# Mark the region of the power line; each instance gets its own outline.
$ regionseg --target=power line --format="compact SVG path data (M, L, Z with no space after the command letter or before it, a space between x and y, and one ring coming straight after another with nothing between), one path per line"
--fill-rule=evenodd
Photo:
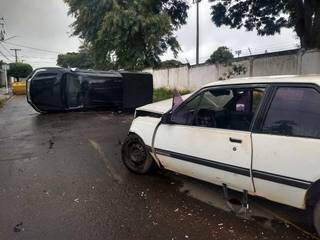
M6 53L10 55L10 57L14 57L11 53L6 47L4 44L0 43L0 45L6 52Z
M24 54L20 56L24 58L36 59L40 59L53 60L57 60L57 57L47 57L37 56L26 54L28 55Z
M7 54L9 55L6 57L10 58L11 62L13 60L11 60L13 56L10 51L6 48L5 47L5 46L0 43L0 45L2 48L6 53Z
M0 51L0 54L6 59L11 62L11 61L5 54Z
M32 57L37 56L37 58L57 58L57 54L55 53L41 52L30 49L23 48L24 52L23 50L24 54L22 55L28 55L25 57ZM8 48L10 48L10 46L5 44L8 44L4 42L0 43ZM29 55L30 53L31 55L31 56Z
M34 50L38 51L51 53L60 54L60 52L56 51L49 50L45 49L37 48L29 46L19 44L9 43L11 42L6 42L6 44L7 44L20 47Z

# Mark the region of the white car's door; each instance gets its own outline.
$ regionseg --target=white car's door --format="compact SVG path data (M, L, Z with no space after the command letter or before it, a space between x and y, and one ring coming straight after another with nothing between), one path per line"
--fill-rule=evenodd
M226 184L228 187L239 190L247 190L253 193L253 187L250 168L251 166L252 148L250 126L259 102L262 98L264 89L242 88L218 88L208 89L201 92L196 96L181 105L172 115L171 124L161 124L156 134L154 144L158 158L165 168L186 175L217 184ZM254 98L253 93L263 93Z
M305 195L312 182L316 181L320 176L319 160L320 152L320 94L314 86L289 86L282 85L275 88L273 97L269 104L265 106L266 112L265 116L261 116L260 124L255 129L252 137L253 145L253 165L252 169L254 178L254 182L256 190L256 194L278 202L301 208L304 208Z

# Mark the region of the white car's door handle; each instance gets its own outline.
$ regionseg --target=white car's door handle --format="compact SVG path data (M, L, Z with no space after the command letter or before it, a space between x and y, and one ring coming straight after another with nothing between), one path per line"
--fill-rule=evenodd
M239 139L232 138L231 137L229 138L230 142L237 143L241 144L243 142L241 141L243 140Z

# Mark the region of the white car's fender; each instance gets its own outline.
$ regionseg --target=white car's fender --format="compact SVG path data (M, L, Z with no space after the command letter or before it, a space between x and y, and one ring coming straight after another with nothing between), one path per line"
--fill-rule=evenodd
M152 141L153 135L158 124L160 123L161 119L162 118L157 118L145 116L146 117L138 117L133 121L130 129L129 132L137 135L143 140L144 144L148 147L152 147Z

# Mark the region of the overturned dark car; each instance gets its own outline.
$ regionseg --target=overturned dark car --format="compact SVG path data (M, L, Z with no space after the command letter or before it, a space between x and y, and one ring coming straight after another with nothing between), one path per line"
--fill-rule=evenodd
M34 71L27 80L27 102L37 111L43 113L81 110L98 108L105 109L132 110L136 108L152 102L153 94L153 78L151 74L122 71L102 71L80 70L75 70L60 68L41 68Z

